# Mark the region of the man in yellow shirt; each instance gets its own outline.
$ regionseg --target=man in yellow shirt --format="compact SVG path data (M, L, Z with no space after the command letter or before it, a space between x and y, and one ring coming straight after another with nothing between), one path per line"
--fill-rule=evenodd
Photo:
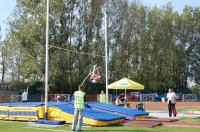
M85 99L85 92L83 92L84 88L84 86L83 85L79 85L79 90L74 93L74 118L72 126L72 131L81 131L82 124L83 120L83 115L85 104L84 105Z

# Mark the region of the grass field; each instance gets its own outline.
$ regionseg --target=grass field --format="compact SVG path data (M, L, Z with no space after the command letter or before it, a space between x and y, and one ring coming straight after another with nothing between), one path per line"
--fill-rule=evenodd
M181 118L177 121L182 122L187 122L200 123L200 118Z
M189 132L187 131L195 132L199 132L200 130L200 128L184 127L172 127L160 126L152 128L136 127L118 126L110 126L108 127L85 127L84 126L83 131L88 132L86 131L97 132L101 132L105 131L112 132L122 132L126 131L135 132ZM0 132L65 132L70 131L70 127L71 128L69 125L65 125L54 128L50 128L38 127L32 126L31 123L23 122L2 121L1 121L0 122ZM200 119L181 118L180 121L183 122L199 122L200 124Z
M138 127L132 127L116 125L117 126L99 127L91 127L91 126L83 128L83 131L87 132L101 132L105 131L112 132L122 132L126 131L131 132L189 132L187 131L195 132L199 132L200 130L200 126L199 128L185 127L174 127L160 126L152 128ZM26 122L21 122L5 121L1 121L0 119L0 132L65 132L70 131L71 127L69 125L65 125L61 126L54 128L56 127L45 127L33 126L34 123ZM187 122L200 123L200 118L194 118L196 119L190 118L181 118L180 117L179 122ZM200 111L200 110L199 106L198 108L194 107L194 108L189 107L191 108L184 107L186 108L177 108L178 113L179 112L184 111ZM149 108L145 110L147 111L149 110L162 111L166 111L167 113L167 108ZM160 104L158 103L151 103L151 102L148 104ZM134 104L138 103L136 102L137 103L132 103Z

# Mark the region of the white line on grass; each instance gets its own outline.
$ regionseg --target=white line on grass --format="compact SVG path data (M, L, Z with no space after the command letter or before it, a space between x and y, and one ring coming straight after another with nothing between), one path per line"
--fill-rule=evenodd
M46 130L50 131L63 132L70 132L72 131L60 130L49 129L43 128L37 128L29 127L25 127L23 128L30 129L30 128L33 129Z

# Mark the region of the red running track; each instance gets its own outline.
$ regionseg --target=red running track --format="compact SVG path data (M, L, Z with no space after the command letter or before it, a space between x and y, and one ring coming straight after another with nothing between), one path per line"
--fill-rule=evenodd
M177 108L200 108L200 102L177 102L176 105ZM168 106L166 102L165 103L159 102L154 103L152 102L148 103L150 102L146 102L145 104L144 102L145 108L145 109L152 108L167 108ZM136 104L130 104L130 108L136 108Z

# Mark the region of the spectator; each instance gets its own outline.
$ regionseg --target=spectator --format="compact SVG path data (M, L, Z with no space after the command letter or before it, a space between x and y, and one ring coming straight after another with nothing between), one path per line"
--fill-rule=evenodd
M29 88L28 85L26 91L24 88L24 92L22 94L22 102L27 102L28 100L28 92Z
M106 95L102 89L100 96L100 102L102 103L106 103Z

